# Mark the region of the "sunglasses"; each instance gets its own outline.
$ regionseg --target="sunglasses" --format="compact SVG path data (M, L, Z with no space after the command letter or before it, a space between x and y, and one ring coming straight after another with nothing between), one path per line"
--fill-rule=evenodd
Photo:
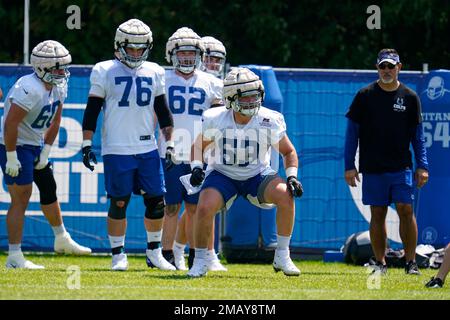
M395 68L396 65L386 62L383 63L379 65L378 64L378 68L381 70L384 70L386 67L391 70Z

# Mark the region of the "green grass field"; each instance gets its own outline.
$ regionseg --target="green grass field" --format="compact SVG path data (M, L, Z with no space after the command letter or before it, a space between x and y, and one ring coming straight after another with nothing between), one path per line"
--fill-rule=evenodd
M220 300L245 300L252 299L259 300L346 299L417 299L450 300L450 288L447 283L443 289L427 289L423 286L436 271L430 269L422 270L422 276L406 276L402 269L389 269L387 276L380 278L380 289L368 289L368 275L365 268L337 263L326 263L315 261L294 261L303 273L298 277L287 277L281 273L275 273L270 264L227 264L229 271L224 273L210 272L206 277L198 279L188 279L185 272L166 272L147 268L144 256L129 256L130 269L126 272L110 272L110 257L106 256L77 257L50 255L26 255L31 261L46 266L45 270L13 270L5 268L6 255L0 252L0 299L130 299L175 300L209 299ZM78 266L80 271L80 289L69 289L67 284L76 284L72 279L74 274L67 271L68 266Z

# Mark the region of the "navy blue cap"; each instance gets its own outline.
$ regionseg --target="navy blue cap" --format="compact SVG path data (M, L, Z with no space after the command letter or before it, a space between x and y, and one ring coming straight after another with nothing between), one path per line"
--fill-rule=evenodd
M380 54L379 55L377 59L377 65L379 65L384 62L388 62L395 65L401 62L398 54L394 53L391 52L391 53L384 52Z

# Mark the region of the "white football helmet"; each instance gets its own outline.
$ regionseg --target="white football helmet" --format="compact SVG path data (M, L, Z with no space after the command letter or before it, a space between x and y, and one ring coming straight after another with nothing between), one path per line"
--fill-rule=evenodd
M72 61L69 51L59 42L51 40L47 40L40 43L33 48L30 60L33 69L38 78L47 83L58 86L66 86L70 73L67 68Z
M120 61L131 68L138 68L143 62L147 60L148 56L153 44L152 32L146 24L137 19L130 19L119 26L116 31L114 42L115 49L118 53ZM137 57L126 52L126 47L134 49L144 49L141 55Z
M226 50L222 42L210 36L202 37L202 41L204 45L205 49L202 66L202 70L208 73L210 73L217 77L223 77L223 72L225 64L226 56Z
M264 96L264 87L262 82L257 75L247 68L239 67L231 69L224 79L224 86L223 90L224 98L226 102L226 106L229 110L231 108L236 112L238 112L246 116L252 116L258 113L260 107L261 107ZM246 101L240 101L241 98L245 98ZM254 99L246 98L248 97L252 97Z
M191 74L195 69L200 67L203 55L205 50L202 42L200 36L191 29L186 27L181 27L168 39L166 46L166 61L174 66L174 68L184 74ZM192 51L196 54L192 57L178 57L176 53L181 51Z

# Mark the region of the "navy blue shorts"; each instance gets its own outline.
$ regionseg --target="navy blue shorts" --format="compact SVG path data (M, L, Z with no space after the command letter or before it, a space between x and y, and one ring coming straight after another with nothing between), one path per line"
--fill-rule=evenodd
M19 175L13 178L9 175L5 173L7 159L5 145L0 144L0 165L4 175L4 180L7 185L12 185L15 183L18 185L25 185L33 183L34 160L40 155L41 150L41 146L24 145L20 146L16 146L16 150L18 159L21 164L21 170L19 171Z
M182 176L191 173L191 169L190 164L185 164L184 163L175 165L168 171L164 170L164 176L166 184L166 193L164 197L166 204L176 204L181 203L184 201L191 204L197 204L199 197L199 193L188 195L185 188L179 179L181 175ZM164 164L165 159L162 158L161 161Z
M132 193L138 194L142 194L142 191L153 197L163 195L165 192L163 169L157 149L147 153L132 155L103 155L104 168L105 186L108 196L115 197L121 197L129 195Z
M232 179L217 171L213 170L206 178L202 186L202 190L209 188L215 189L222 195L224 203L227 209L229 209L236 198L240 195L255 205L262 208L270 208L274 206L262 202L264 189L263 191L260 187L267 177L272 178L278 176L274 174L266 175L259 174L247 180L240 181Z
M376 174L363 174L362 189L363 197L362 195L363 204L367 205L382 206L388 206L392 203L403 203L412 204L414 197L414 190L412 172L410 169L390 173Z

